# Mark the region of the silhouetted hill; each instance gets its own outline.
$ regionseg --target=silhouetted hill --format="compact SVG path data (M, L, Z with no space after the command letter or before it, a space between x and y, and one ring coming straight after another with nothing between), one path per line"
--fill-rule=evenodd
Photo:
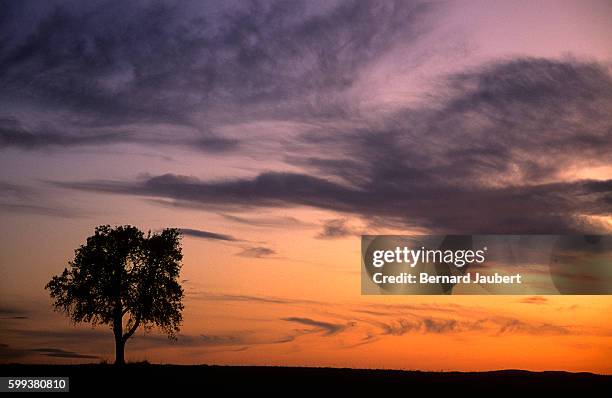
M239 391L251 393L255 391L292 393L315 392L323 394L332 390L340 390L344 392L387 394L397 392L412 394L424 392L475 393L496 394L514 392L523 394L537 392L548 394L553 392L580 393L611 391L612 377L587 373L549 372L532 372L516 370L509 370L486 372L431 372L327 368L224 366L195 365L191 366L171 365L132 364L119 368L109 365L27 365L0 365L0 376L70 376L70 391L75 392L93 392L97 393L127 391L148 392L177 391L210 393L214 391L224 392Z

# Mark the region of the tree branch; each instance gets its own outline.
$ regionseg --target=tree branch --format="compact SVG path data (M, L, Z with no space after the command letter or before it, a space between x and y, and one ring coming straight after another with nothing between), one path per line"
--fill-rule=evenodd
M123 335L122 339L124 343L132 336L139 326L140 324L140 318L139 315L136 319L136 320L130 329Z

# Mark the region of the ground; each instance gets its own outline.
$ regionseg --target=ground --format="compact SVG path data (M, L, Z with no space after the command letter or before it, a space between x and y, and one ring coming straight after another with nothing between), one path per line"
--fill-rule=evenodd
M194 365L190 366L144 364L131 364L118 368L112 365L97 364L85 365L26 365L10 364L0 366L0 376L68 376L70 380L70 391L76 392L100 393L126 391L150 392L175 391L206 391L280 392L291 394L309 391L324 393L331 389L345 392L375 392L379 394L402 392L414 395L417 391L459 393L479 393L496 394L512 392L529 393L580 393L612 391L612 377L587 373L547 372L532 372L513 370L468 373L460 372L430 372L326 368L223 366Z

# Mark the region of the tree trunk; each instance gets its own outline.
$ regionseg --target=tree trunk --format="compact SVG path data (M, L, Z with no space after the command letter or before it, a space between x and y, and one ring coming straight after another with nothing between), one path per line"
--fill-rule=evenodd
M124 350L125 344L121 336L115 338L115 365L125 365Z
M125 365L124 350L125 342L123 338L123 329L121 307L117 306L118 309L115 309L115 312L113 326L113 331L115 339L115 353L116 351L115 360L115 365Z

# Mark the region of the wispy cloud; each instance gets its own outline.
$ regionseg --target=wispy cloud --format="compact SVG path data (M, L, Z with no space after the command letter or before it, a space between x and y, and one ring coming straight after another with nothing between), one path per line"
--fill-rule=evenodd
M508 320L502 320L499 331L499 335L508 334L518 334L541 335L564 335L572 333L567 327L548 323L531 323L517 319L510 319Z
M53 201L48 198L45 192L28 186L4 181L0 181L0 212L23 214L28 214L66 218L77 218L85 216L85 213L75 208L67 208L59 204L52 203Z
M296 142L306 152L299 164L306 172L264 172L252 178L231 178L219 181L205 181L172 174L159 175L140 181L93 181L57 183L65 188L163 198L179 203L222 206L242 209L305 206L353 214L366 218L376 218L447 233L556 233L598 231L602 227L577 218L583 215L607 215L609 206L610 181L560 181L559 176L567 165L584 158L597 159L598 164L609 162L612 148L607 136L612 124L609 114L603 111L612 105L612 78L602 65L568 60L524 58L490 64L449 76L443 94L420 107L408 107L377 123L332 134L324 129L303 134ZM322 148L334 148L335 159L317 157L310 154ZM345 232L336 221L328 228L330 233Z
M267 247L259 246L254 247L248 247L244 249L240 252L235 254L242 257L259 258L263 258L275 256L276 252L272 249Z
M88 359L99 359L99 357L94 355L82 354L57 348L38 348L29 350L34 353L38 353L42 355L50 357L63 358Z
M355 230L349 226L347 220L343 219L333 219L325 222L323 226L323 231L318 234L316 238L325 239L330 239L341 238L358 234Z
M221 214L221 216L230 221L257 227L282 228L287 228L294 227L299 228L312 227L315 225L300 220L294 217L287 216L269 217L248 217L229 214Z
M260 296L236 294L220 294L205 292L190 293L191 297L212 301L225 301L248 302L272 304L301 304L308 303L312 304L318 302L301 299L266 296Z
M183 235L198 238L214 240L228 241L232 242L239 240L230 235L226 234L217 233L209 231L201 230L186 228L181 228L180 230Z
M232 120L231 109L256 110L262 115L272 109L285 114L295 114L296 103L303 112L324 114L340 105L328 99L349 88L359 75L359 71L399 41L410 42L426 29L425 17L434 6L415 1L396 1L378 4L356 1L344 1L318 10L315 4L302 1L283 2L274 1L255 7L245 3L209 2L205 4L161 2L153 3L124 3L106 4L73 2L40 6L35 17L29 12L28 1L7 5L2 10L15 23L3 25L0 35L7 38L0 53L0 83L6 96L28 102L33 108L58 110L68 115L63 123L82 129L156 123L194 128L194 120L207 115ZM23 131L7 136L5 144L26 148L59 145L67 140L68 145L112 143L122 139L117 136L72 137L61 134L29 134ZM240 145L239 140L207 134L201 139L193 140L194 150L225 151ZM130 32L119 37L117 32ZM312 102L312 95L320 99Z
M9 361L22 359L28 355L28 352L24 350L13 348L7 344L0 343L0 361Z
M535 304L539 305L546 304L548 303L548 299L546 297L540 296L531 296L520 299L519 302L525 304Z
M117 143L133 141L129 134L117 132L99 133L85 135L54 132L32 132L22 127L16 119L0 119L0 149L7 147L14 147L22 149L30 150L46 148L59 148L100 145Z
M84 213L74 209L69 209L58 207L53 207L31 204L5 203L0 203L0 211L2 211L19 214L29 214L45 216L65 218L79 218L84 216Z
M282 318L282 320L308 326L315 327L316 329L320 329L324 331L324 335L328 336L336 334L340 332L345 329L348 325L337 324L316 320L310 318L296 317L290 317L286 318Z
M29 319L28 315L28 311L25 310L18 307L3 305L5 306L0 306L0 319L5 320L22 320Z

